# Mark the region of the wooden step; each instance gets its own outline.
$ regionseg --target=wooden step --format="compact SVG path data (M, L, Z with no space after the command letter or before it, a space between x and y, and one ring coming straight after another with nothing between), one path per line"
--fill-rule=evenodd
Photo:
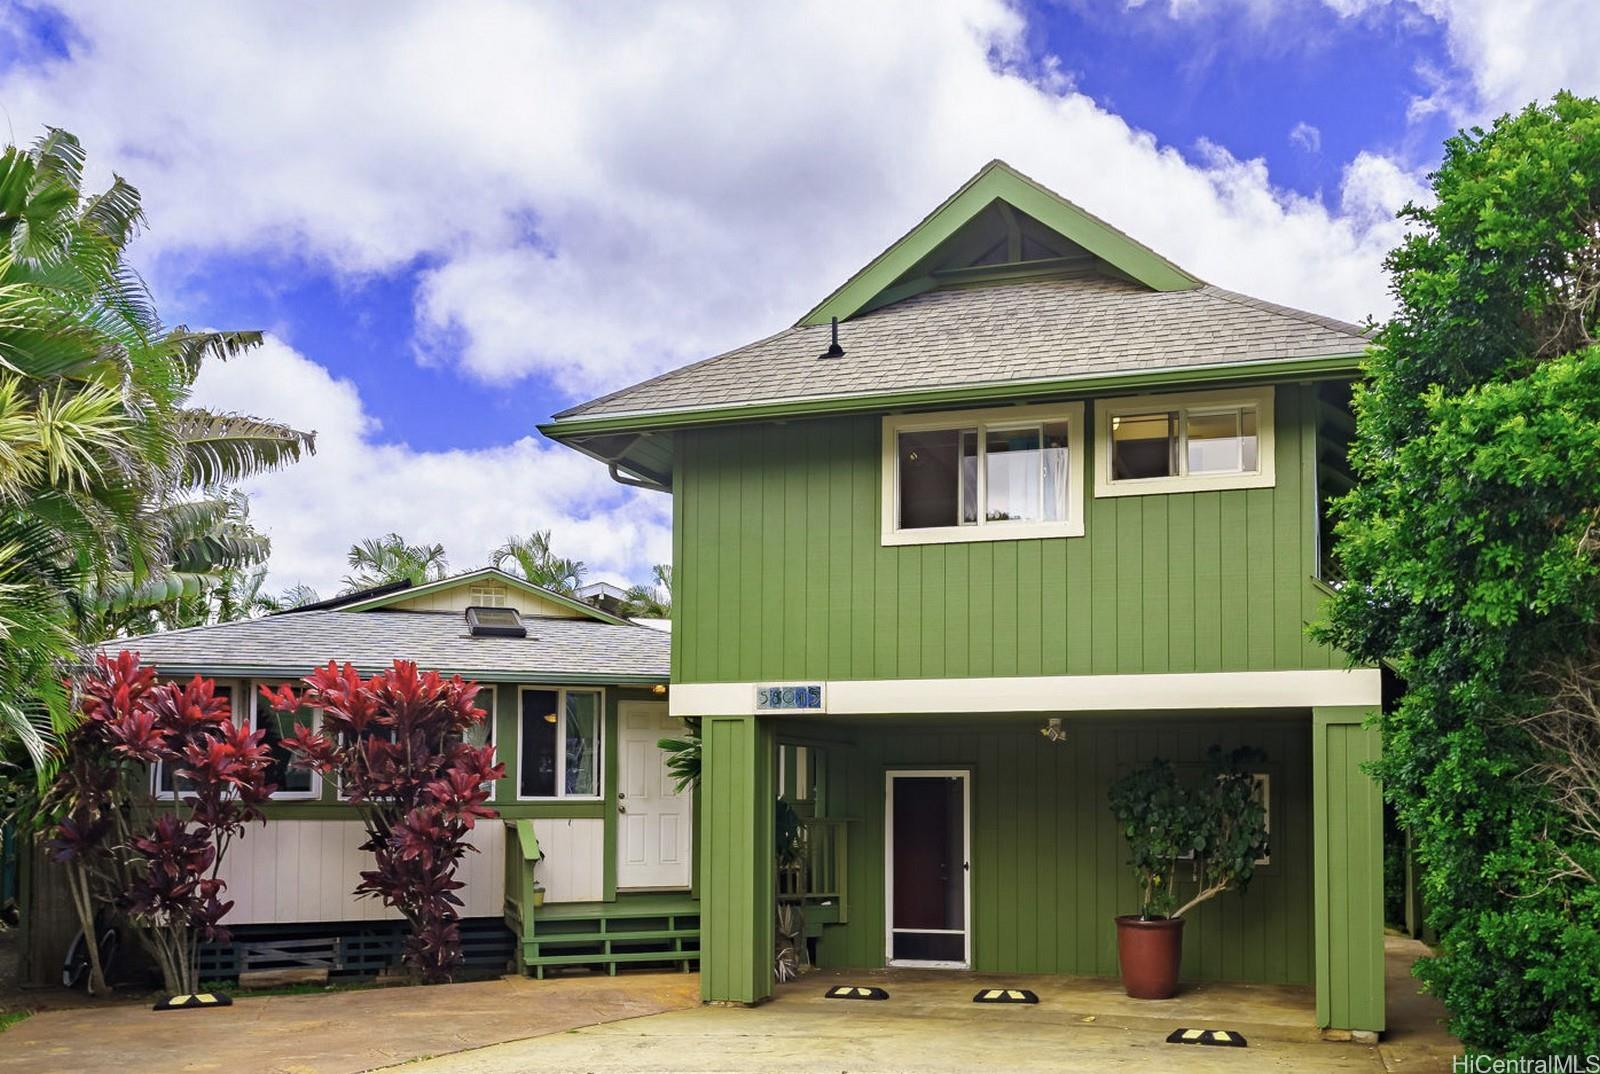
M571 933L544 933L536 931L529 941L543 945L561 944L644 941L658 940L667 941L679 939L698 939L700 931L697 927L684 929L617 932Z
M532 956L527 959L530 966L579 965L630 962L679 962L699 959L699 950L670 951L616 952L608 954L573 954Z

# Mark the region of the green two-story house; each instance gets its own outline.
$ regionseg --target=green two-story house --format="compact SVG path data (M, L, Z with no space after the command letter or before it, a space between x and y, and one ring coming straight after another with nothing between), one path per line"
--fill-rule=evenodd
M1185 942L1184 977L1313 984L1322 1026L1382 1030L1381 799L1361 767L1378 753L1377 734L1362 721L1383 703L1381 675L1306 637L1322 598L1326 500L1344 489L1349 390L1366 344L1358 327L1215 288L999 161L991 164L787 331L555 415L545 433L608 464L615 479L673 495L675 589L669 711L702 720L703 748L699 853L704 998L757 1003L773 992L774 903L800 901L823 967L943 966L1015 973L1116 974L1115 915L1138 911L1126 850L1106 803L1117 773L1156 756L1196 766L1210 744L1259 746L1271 848L1246 893L1212 900L1193 915ZM793 805L807 828L807 862L774 868L774 798Z

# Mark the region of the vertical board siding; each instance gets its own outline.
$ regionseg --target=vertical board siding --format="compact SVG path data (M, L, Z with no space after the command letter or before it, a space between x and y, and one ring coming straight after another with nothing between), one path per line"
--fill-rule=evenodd
M876 416L693 430L678 434L674 513L676 623L673 652L675 682L918 678L1271 670L1339 666L1338 655L1304 637L1304 625L1317 616L1313 502L1305 385L1277 386L1275 488L1096 499L1085 493L1085 537L892 547L880 545L881 427ZM1084 467L1092 473L1092 437Z
M772 992L774 936L774 785L776 761L770 725L751 717L712 717L702 723L703 763L701 788L702 848L699 891L702 900L701 965L701 997L708 1002L757 1003Z
M1046 743L1033 722L989 729L968 722L875 728L861 723L839 731L804 725L812 743L819 730L838 741L827 750L828 793L818 806L825 815L851 818L849 923L825 928L818 953L823 966L864 968L884 965L885 772L903 768L970 769L972 813L971 877L974 963L978 971L1111 976L1118 972L1113 917L1138 910L1135 883L1126 863L1129 854L1108 807L1108 786L1119 775L1155 756L1167 757L1195 776L1209 746L1255 745L1267 754L1261 769L1271 775L1271 863L1260 867L1245 894L1228 893L1192 911L1186 928L1183 973L1187 979L1228 979L1309 985L1314 979L1312 780L1310 721L1299 717L1154 722L1136 727L1100 720L1068 720L1066 742Z
M605 821L597 818L536 818L533 823L540 848L546 857L535 868L535 877L546 889L546 901L550 903L599 901L605 898Z
M371 853L359 849L367 834L360 821L274 819L265 825L251 825L229 848L218 875L227 885L225 897L235 902L226 919L229 925L358 921L399 919L400 913L374 898L356 898L353 893L363 871L373 868ZM493 822L476 825L467 841L479 851L465 855L456 875L466 886L457 893L463 900L462 917L499 917L504 911L504 824Z
M1378 729L1364 726L1368 711L1357 708L1314 709L1313 722L1315 900L1317 912L1316 957L1317 1010L1319 1024L1325 1027L1381 1031L1385 1028L1385 979L1383 943L1382 808L1379 787L1364 769L1381 755Z

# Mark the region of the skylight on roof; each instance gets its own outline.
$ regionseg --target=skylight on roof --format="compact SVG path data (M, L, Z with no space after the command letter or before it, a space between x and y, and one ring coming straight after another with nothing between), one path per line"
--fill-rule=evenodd
M470 635L474 636L503 637L527 637L527 630L519 614L514 608L500 607L470 606L464 612Z

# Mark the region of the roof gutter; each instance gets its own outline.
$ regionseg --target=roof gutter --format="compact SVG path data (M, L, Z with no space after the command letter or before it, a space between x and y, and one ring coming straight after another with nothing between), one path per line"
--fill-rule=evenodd
M1084 394L1115 390L1152 389L1194 381L1221 382L1332 377L1360 372L1366 350L1328 355L1101 374L892 392L757 402L718 407L628 412L587 418L580 415L555 419L537 426L542 434L558 441L594 434L643 431L715 424L910 408L1034 397L1050 394Z

